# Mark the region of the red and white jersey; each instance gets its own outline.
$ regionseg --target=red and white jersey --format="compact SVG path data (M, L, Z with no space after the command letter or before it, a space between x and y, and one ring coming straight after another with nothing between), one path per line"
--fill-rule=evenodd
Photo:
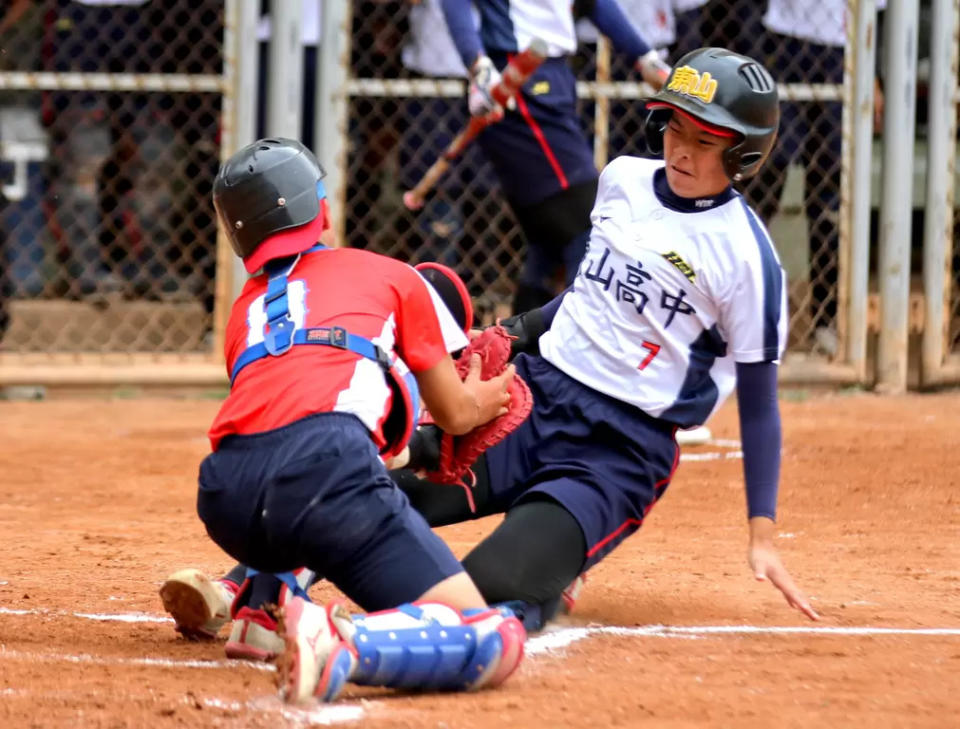
M440 362L447 353L463 348L469 342L434 289L408 264L360 249L322 249L303 256L289 275L287 290L290 316L297 329L340 326L352 334L368 338L392 357L398 357L414 373L426 371ZM332 346L298 345L282 355L262 357L240 371L208 434L214 451L223 437L233 434L254 434L278 428L312 414L326 412L353 413L367 426L378 449L384 445L382 426L391 406L391 392L381 368L376 362ZM233 307L226 331L225 350L227 372L231 372L238 357L249 347L263 342L267 320L264 301L269 277L263 274L250 278Z

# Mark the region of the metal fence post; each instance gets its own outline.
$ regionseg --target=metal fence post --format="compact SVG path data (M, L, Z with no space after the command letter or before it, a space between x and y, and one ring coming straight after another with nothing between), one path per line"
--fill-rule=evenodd
M888 392L904 392L907 384L912 195L915 126L918 0L891 0L887 12L884 37L884 54L886 77L886 99L884 121L883 189L881 207L879 276L880 280L881 315L878 355L878 387Z
M933 0L930 49L931 68L929 84L928 111L927 187L924 232L924 261L923 274L925 298L924 326L922 348L921 384L936 384L945 357L951 289L951 283L947 276L952 250L956 115L954 93L957 86L958 47L957 43L958 15L955 0Z
M334 230L340 243L344 243L347 166L347 113L348 101L347 90L349 59L351 44L350 21L350 3L338 2L322 2L322 10L320 46L318 50L318 65L314 140L317 154L327 173L326 185L329 197Z
M266 135L297 139L301 138L303 59L303 47L301 37L301 29L303 22L302 12L303 8L300 0L276 0L272 3L270 16L271 28L267 65L266 107ZM252 52L257 53L257 48L255 44Z
M225 10L224 45L224 69L225 83L222 112L220 159L222 163L239 148L255 140L258 62L256 31L258 16L258 4L237 0L227 0ZM215 356L219 357L223 347L223 337L232 301L239 295L247 276L241 260L235 256L221 229L218 233L214 339Z
M602 170L608 162L610 121L610 96L598 96L595 100L594 129L594 163L598 170ZM610 67L611 55L611 45L609 39L602 34L598 34L596 57L596 81L600 84L609 84L611 80L611 71Z
M870 239L871 176L875 62L877 19L876 0L858 0L849 32L850 40L845 58L845 71L847 92L852 94L845 106L846 117L845 132L849 131L848 144L843 147L850 150L844 161L849 167L844 188L845 200L849 200L849 209L842 219L841 235L849 235L849 252L847 286L847 358L861 382L866 381L867 321Z

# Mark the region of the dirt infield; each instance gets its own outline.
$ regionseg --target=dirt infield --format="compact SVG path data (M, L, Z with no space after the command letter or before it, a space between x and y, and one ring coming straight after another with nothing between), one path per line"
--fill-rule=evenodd
M492 727L948 727L960 717L960 393L883 398L864 394L795 395L783 399L785 442L779 525L783 558L824 618L815 624L789 609L774 588L754 582L745 564L745 512L735 406L727 406L711 424L718 443L686 450L677 478L642 530L592 572L578 610L557 629L530 640L527 661L503 689L471 695L403 696L351 688L337 705L306 710L285 709L275 697L271 672L253 664L226 662L221 643L188 643L177 636L163 614L156 589L168 572L193 565L218 574L231 564L207 538L194 512L196 466L209 447L203 434L217 407L215 400L59 400L0 404L0 727L293 727L322 726L487 728ZM460 555L494 525L486 520L440 530ZM321 583L313 595L322 600L333 592Z

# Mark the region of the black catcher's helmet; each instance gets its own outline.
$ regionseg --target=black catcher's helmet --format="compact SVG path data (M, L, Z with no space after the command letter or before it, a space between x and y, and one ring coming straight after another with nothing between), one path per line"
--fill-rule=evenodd
M296 254L312 247L328 224L329 215L322 182L325 172L311 151L298 141L284 138L260 140L240 149L223 164L214 182L213 193L215 208L234 251L242 258L248 271L254 272L270 259Z
M748 179L756 173L772 149L779 125L779 107L776 83L766 69L753 59L721 48L702 48L686 54L676 64L662 89L647 101L648 114L644 129L647 145L653 154L663 152L663 134L672 111L679 111L709 131L716 129L733 131L737 139L723 154L724 169L732 181Z

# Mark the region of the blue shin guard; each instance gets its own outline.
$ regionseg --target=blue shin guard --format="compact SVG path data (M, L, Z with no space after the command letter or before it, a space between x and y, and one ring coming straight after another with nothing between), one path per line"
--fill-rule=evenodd
M422 602L403 605L396 609L352 617L347 625L335 616L333 621L351 649L352 661L349 680L357 684L422 690L471 690L500 684L514 671L522 658L525 633L522 625L510 611L491 608L462 612L441 603ZM326 668L338 674L343 670L344 658L332 656Z

